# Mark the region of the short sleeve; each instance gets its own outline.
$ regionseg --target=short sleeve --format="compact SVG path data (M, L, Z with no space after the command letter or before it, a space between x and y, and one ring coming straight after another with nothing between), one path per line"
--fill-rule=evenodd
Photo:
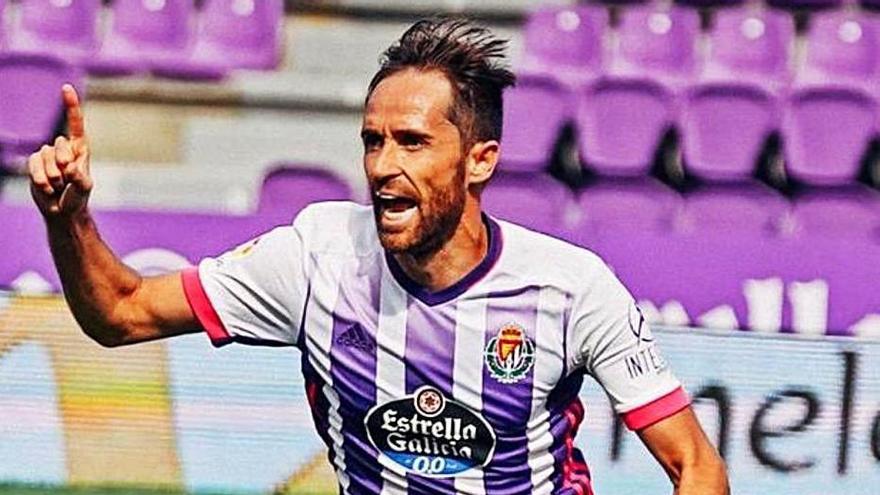
M305 267L307 255L298 221L291 226L279 227L244 244L216 258L205 258L197 267L183 272L183 284L187 299L196 316L215 346L238 342L261 345L296 345L308 292L308 281Z
M605 390L615 409L629 429L639 430L666 418L688 406L690 400L661 354L650 328L631 295L607 266L603 264L594 278L588 291L576 299L573 311L571 338L574 345L573 354L574 366L583 366Z

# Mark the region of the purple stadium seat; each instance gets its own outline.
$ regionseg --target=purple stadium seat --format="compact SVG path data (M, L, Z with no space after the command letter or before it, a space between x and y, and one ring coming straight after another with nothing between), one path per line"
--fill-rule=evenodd
M578 229L587 234L601 235L606 232L620 232L632 229L640 231L664 231L669 229L672 221L680 205L680 198L675 192L652 178L644 178L619 181L611 179L603 180L580 191L578 201L582 216Z
M804 84L819 84L829 82L865 85L865 79L876 75L878 70L878 60L877 55L880 42L880 21L876 16L843 10L813 14L806 40L806 56L803 68L798 75L797 82Z
M685 93L680 120L685 161L691 170L715 168L719 173L735 175L752 171L768 135L778 127L779 113L779 91L789 82L788 53L794 37L794 27L790 15L750 6L719 9L716 14L714 30L710 33L710 49L705 65L698 79Z
M696 67L695 43L700 30L700 22L698 13L692 9L675 6L667 8L654 4L647 4L630 7L622 12L618 28L619 42L618 49L612 55L610 71L613 75L650 76L674 87L690 80Z
M713 29L709 34L709 51L700 79L727 81L746 78L750 83L764 85L771 90L776 90L781 85L787 84L790 77L789 62L791 46L794 42L795 28L791 15L775 10L750 5L720 9L715 12Z
M62 59L46 55L13 53L0 54L0 162L8 169L20 169L26 156L35 151L43 144L50 142L62 122L61 86L65 83L71 83L78 88L82 96L83 85L79 71Z
M808 190L795 198L792 210L796 234L821 235L829 237L856 237L880 239L880 193L857 184L846 186Z
M6 29L7 20L6 11L6 0L0 0L0 51L6 48L7 43L6 36L7 38Z
M13 50L20 51L51 54L61 57L74 64L79 64L92 57L97 48L96 30L101 6L99 0L21 0L19 4L19 18L10 35L10 45Z
M550 162L555 143L564 125L569 119L568 93L554 80L540 76L521 75L518 79L516 86L504 91L504 115L501 162L503 171L542 172Z
M640 175L648 173L656 150L664 132L674 121L675 95L658 82L647 79L629 79L604 78L582 91L576 118L580 159L592 168L609 175Z
M529 16L524 29L524 55L518 73L548 75L573 88L579 86L593 77L600 71L603 58L603 39L608 20L608 12L604 7L593 5L581 5L574 7L545 7L534 12Z
M749 232L759 235L772 236L777 234L788 210L789 206L787 202L780 194L766 186L752 181L744 180L740 182L709 183L685 195L683 206L675 223L677 230L684 232L714 231L729 232L734 236Z
M160 76L193 79L221 79L230 69L247 69L272 70L279 64L281 44L280 32L283 19L284 7L282 0L206 0L199 15L199 27L195 42L189 51L179 53L171 60L153 67L153 72Z
M309 204L318 201L341 200L348 200L352 198L352 191L346 182L328 170L314 167L290 164L280 164L271 170L265 177L261 188L257 212L257 216L270 218L277 222L284 223L289 223L300 210Z
M105 35L96 59L85 63L89 72L96 75L124 75L147 70L155 64L163 62L189 47L192 39L192 30L190 24L194 8L192 0L115 0L112 4L112 13L109 30Z
M597 80L580 91L576 117L581 158L589 165L607 175L639 175L647 172L664 131L671 126L675 118L676 95L683 82L691 78L694 67L694 42L699 30L699 18L695 11L678 7L662 9L654 5L628 7L622 14L619 30L620 42L605 73Z
M872 16L854 14L846 12L832 12L815 15L807 38L806 57L803 69L797 74L791 91L785 102L782 123L787 169L791 176L809 183L840 183L841 177L851 181L859 169L862 157L876 129L877 103L875 95L880 47L880 22Z
M563 184L548 175L498 171L482 194L482 206L489 214L554 236L563 237L567 231L568 216L572 202L572 192Z

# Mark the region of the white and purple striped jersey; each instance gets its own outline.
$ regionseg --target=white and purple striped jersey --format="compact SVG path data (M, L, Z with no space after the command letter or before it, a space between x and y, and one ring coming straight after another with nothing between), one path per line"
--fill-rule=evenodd
M207 259L182 275L189 303L215 346L233 342L297 346L302 352L302 368L315 425L326 445L343 494L592 494L589 470L573 441L585 412L578 395L585 374L599 381L628 428L641 429L687 407L689 399L655 347L651 333L629 293L596 254L507 222L484 217L490 237L487 257L457 284L438 292L429 292L412 281L379 244L371 207L345 202L316 203L301 212L291 226L280 227L220 257Z

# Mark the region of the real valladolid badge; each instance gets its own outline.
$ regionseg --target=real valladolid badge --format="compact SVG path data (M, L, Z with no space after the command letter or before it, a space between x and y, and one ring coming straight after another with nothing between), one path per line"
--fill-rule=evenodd
M512 384L518 382L526 376L534 363L535 346L533 342L528 336L522 326L516 323L507 323L501 327L496 335L488 341L484 351L484 358L491 377L505 384Z

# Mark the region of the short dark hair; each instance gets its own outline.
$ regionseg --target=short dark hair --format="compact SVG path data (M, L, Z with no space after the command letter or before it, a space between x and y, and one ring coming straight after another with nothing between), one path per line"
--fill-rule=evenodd
M468 146L481 141L501 139L503 112L502 95L504 88L515 84L515 76L506 66L504 58L508 40L496 38L488 29L464 18L446 17L419 20L403 34L400 39L387 49L380 59L380 68L369 84L367 100L381 81L397 72L411 68L418 70L439 70L447 77L453 88L453 102L449 111L449 120L458 127L463 137L464 144Z

